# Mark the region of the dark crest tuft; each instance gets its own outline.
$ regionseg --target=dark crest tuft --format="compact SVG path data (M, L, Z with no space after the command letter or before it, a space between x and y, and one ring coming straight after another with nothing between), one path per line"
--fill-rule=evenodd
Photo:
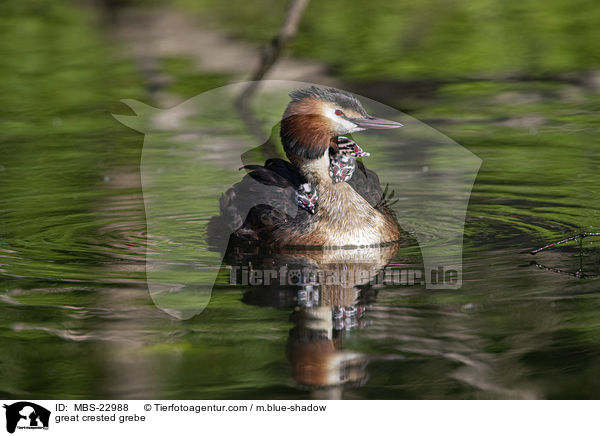
M343 108L349 108L354 110L364 116L368 116L358 99L349 93L333 88L320 88L313 86L308 88L300 89L294 91L289 94L294 103L306 98L314 98L322 101L331 102L336 104Z

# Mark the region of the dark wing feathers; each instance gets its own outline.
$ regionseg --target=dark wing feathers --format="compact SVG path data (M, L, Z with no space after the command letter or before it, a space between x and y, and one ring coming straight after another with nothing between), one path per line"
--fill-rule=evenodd
M388 185L382 190L379 179L376 173L366 168L361 161L356 161L357 169L349 182L353 189L369 202L369 204L386 215L396 217L391 207L397 200L393 200L394 195L394 191L388 193Z
M383 196L383 192L380 185L379 179L376 173L367 169L361 161L357 160L356 162L358 171L356 171L348 182L357 193L358 193L374 207L379 204Z
M212 218L209 222L207 232L209 239L209 244L214 246L228 240L231 234L238 239L248 241L265 239L273 227L285 220L307 212L297 206L294 200L294 194L302 179L301 175L297 171L291 164L281 159L269 159L264 166L252 165L245 165L243 168L249 171L245 177L222 195L220 202L221 215Z

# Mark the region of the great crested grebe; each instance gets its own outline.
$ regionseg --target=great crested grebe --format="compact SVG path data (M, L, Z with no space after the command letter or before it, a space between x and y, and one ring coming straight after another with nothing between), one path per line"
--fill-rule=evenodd
M388 129L400 127L400 123L369 116L356 98L350 94L333 88L312 87L293 91L290 95L291 99L281 119L280 137L289 162L279 159L269 159L264 166L246 166L251 172L221 197L221 215L211 219L208 228L209 237L225 232L238 241L254 241L274 246L374 246L399 240L400 232L396 219L386 203L386 196L381 187L377 175L354 158L369 155L344 135L367 129ZM264 201L249 200L248 196L259 195L257 185L267 186L270 197ZM249 201L255 205L248 210Z

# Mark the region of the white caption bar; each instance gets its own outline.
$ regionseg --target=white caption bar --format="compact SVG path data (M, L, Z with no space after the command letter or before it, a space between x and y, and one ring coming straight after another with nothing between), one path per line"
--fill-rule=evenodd
M171 400L89 401L3 400L4 410L2 414L0 434L14 434L19 436L82 435L130 435L134 432L142 435L197 434L215 431L219 434L280 435L315 435L338 432L355 434L392 431L408 434L480 435L533 434L557 435L574 434L599 434L596 416L599 401L318 401L185 401Z

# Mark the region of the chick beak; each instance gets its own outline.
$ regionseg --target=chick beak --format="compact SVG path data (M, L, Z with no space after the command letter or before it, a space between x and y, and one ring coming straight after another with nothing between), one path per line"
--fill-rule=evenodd
M363 129L391 129L401 127L404 125L394 121L368 116L363 118L352 118L351 121L359 127Z

